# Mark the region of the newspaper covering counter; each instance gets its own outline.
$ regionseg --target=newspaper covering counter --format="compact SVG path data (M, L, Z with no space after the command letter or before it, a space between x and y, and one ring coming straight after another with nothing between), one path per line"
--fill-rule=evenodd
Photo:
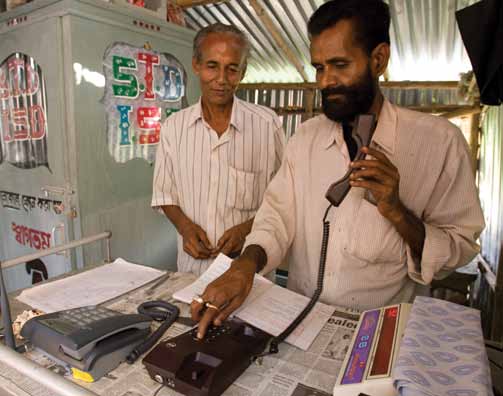
M358 312L341 309L337 309L331 317L308 350L304 351L284 343L280 345L280 350L278 354L264 357L261 361L251 365L223 394L227 396L319 396L332 395L332 391L347 350L358 321ZM80 385L99 395L114 396L159 396L178 395L180 394L152 380L143 365L140 358L134 365L123 363L116 369L95 383L87 383L75 380ZM172 294L195 280L193 275L178 273L169 273L159 280L102 305L124 313L133 313L142 302L149 300L163 299L179 306L182 318L189 316L189 307L172 299ZM5 389L15 395L46 396L53 396L53 393L0 362L0 389ZM64 375L65 369L36 351L28 351L26 356L55 372ZM166 333L163 339L175 336L189 329L180 318Z

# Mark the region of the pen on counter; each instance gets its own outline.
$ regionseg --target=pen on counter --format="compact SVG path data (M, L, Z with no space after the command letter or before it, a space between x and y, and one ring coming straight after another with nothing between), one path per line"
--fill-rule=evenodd
M169 278L171 274L168 272L160 277L160 278L144 292L148 295L154 294L152 293Z

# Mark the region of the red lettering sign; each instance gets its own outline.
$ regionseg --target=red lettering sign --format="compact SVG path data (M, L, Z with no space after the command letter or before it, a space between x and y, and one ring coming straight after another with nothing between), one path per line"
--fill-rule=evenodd
M139 107L137 114L138 125L141 130L139 138L139 144L157 144L160 139L160 132L161 126L160 122L161 116L161 112L159 107Z
M29 108L29 117L31 133L31 139L42 139L45 135L45 113L41 106L35 105Z
M144 79L145 83L145 89L144 98L147 100L155 100L155 94L153 88L153 83L154 79L153 74L153 65L159 65L159 56L152 54L139 52L141 53L137 53L138 61L145 64L145 75Z
M51 234L41 231L22 225L18 225L12 221L11 228L15 235L15 240L20 244L25 246L29 246L37 250L46 249L50 247L50 242Z
M12 121L14 128L14 140L24 140L28 139L29 135L28 130L28 119L27 112L25 108L19 109L12 109Z

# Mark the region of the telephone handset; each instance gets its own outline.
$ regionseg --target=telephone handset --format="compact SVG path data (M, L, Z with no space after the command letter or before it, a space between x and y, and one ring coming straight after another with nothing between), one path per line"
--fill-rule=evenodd
M352 133L353 138L357 145L357 153L354 161L363 159L365 155L361 150L361 148L369 145L376 125L374 114L362 114L356 117L355 124ZM350 188L349 179L352 170L350 167L343 178L332 184L327 191L326 197L333 206L339 206L349 191Z

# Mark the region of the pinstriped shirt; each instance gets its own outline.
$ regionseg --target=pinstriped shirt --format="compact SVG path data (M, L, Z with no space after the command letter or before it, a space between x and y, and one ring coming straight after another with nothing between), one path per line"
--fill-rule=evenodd
M432 279L467 263L478 251L477 239L484 226L484 222L466 143L459 129L445 119L400 108L385 100L371 144L375 148L384 153L397 168L400 174L399 193L401 201L425 226L425 240L421 261L413 255L409 247L390 222L379 213L371 195L362 188L353 187L339 207L333 207L329 213L330 231L323 292L320 299L326 303L362 309L368 309L392 303L410 301L420 284L429 284ZM322 220L329 203L324 197L328 187L345 174L350 161L341 126L322 115L303 123L288 143L280 170L270 184L245 245L258 244L266 250L268 261L263 273L272 270L286 257L289 267L288 287L310 297L316 288L322 233Z
M176 113L167 118L161 128L161 140L157 150L154 173L152 207L157 208L164 205L177 205L188 217L205 231L212 246L216 246L217 242L226 230L248 220L254 216L262 200L266 187L280 166L285 144L285 134L278 116L271 110L264 107L246 102L234 97L229 128L220 136L204 121L200 101L194 105ZM178 250L177 263L179 271L201 274L213 260L198 260L193 258L184 251L182 238L179 234L177 244Z

